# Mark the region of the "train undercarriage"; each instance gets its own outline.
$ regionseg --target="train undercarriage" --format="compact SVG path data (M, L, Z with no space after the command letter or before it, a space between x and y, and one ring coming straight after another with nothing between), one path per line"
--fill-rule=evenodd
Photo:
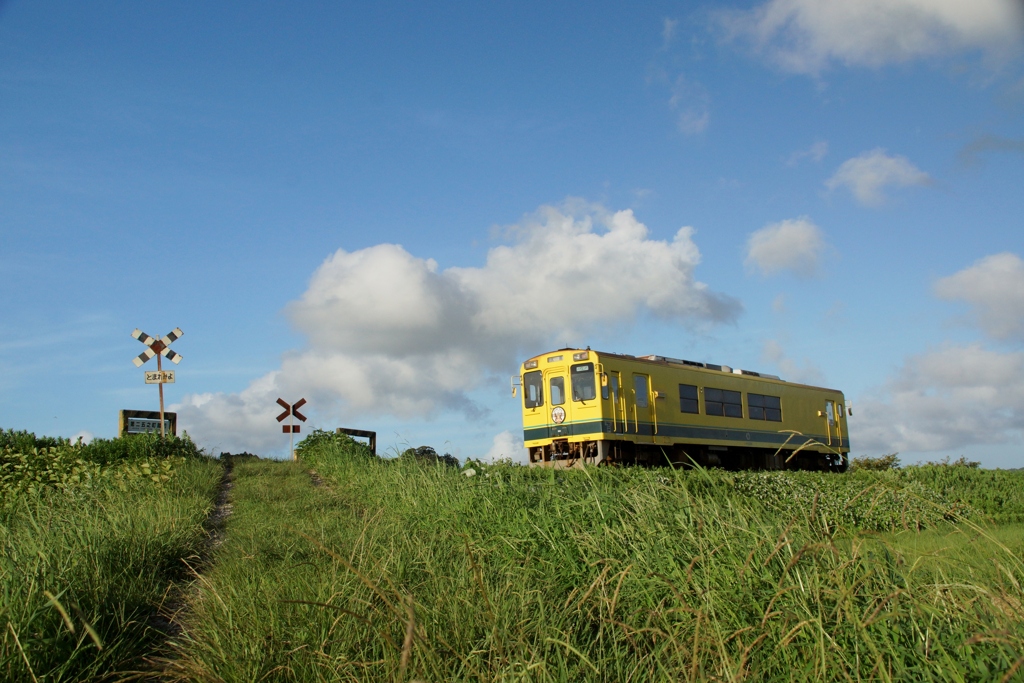
M555 440L548 444L529 448L530 465L543 467L568 468L590 465L621 466L633 465L655 467L712 467L730 470L805 470L844 472L848 469L848 456L808 449L787 449L723 446L700 444L683 444L665 445L637 443L621 440L609 440L574 442Z

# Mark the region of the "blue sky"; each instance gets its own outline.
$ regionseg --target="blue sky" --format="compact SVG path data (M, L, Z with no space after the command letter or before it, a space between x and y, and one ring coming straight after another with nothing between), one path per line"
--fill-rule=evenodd
M130 361L141 349L131 329L161 335L180 326L178 379L166 392L188 431L209 448L282 455L288 447L274 420L276 398L308 397L311 426L376 429L384 450L425 443L463 457L517 455L520 416L507 385L522 359L563 344L725 363L842 389L855 407L851 433L855 455L899 451L905 462L966 454L990 466L1021 467L1024 420L1024 31L1019 4L1003 1L894 0L885 4L790 0L737 3L452 3L440 9L416 3L151 4L26 2L0 4L0 425L51 434L114 436L119 408L152 409L157 395Z

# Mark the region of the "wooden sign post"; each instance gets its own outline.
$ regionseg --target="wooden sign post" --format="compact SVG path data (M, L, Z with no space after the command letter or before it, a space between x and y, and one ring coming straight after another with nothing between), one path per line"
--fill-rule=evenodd
M157 373L146 372L146 384L156 383L159 387L160 419L160 429L161 439L165 439L164 410L164 400L163 383L174 383L174 371L163 372L161 362L161 357L166 357L175 364L180 363L182 357L170 348L170 344L180 338L184 334L180 328L176 328L161 339L156 339L136 328L131 336L147 346L146 350L132 361L138 368L155 356L157 357Z

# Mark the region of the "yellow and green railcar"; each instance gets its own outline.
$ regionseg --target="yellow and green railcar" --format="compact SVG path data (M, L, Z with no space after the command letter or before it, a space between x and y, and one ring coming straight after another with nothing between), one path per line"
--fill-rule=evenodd
M656 356L633 356L582 349L564 349L532 357L522 365L518 382L522 390L524 439L532 466L569 467L580 464L665 464L713 466L734 469L822 469L845 471L848 463L849 443L844 396L840 391L783 381L775 376L717 365Z

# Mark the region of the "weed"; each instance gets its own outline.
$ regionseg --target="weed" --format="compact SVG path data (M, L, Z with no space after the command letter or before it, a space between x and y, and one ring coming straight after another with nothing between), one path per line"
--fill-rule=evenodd
M0 680L90 681L138 666L140 657L149 654L161 635L148 625L173 581L184 577L188 569L182 560L196 554L206 540L203 523L211 506L221 467L203 458L189 440L170 440L164 446L147 437L107 441L84 447L58 439L37 438L29 433L6 431L0 456L0 623Z

